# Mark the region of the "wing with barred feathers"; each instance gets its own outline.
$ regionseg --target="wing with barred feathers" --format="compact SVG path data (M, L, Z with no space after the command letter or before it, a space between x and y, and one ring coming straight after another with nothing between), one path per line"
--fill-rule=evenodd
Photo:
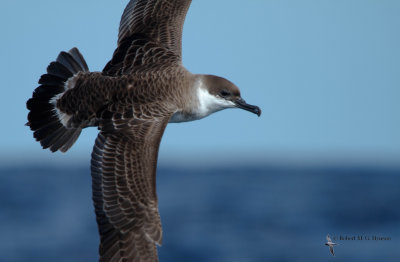
M158 149L165 128L170 117L166 117L151 120L122 120L118 121L110 119L113 124L105 125L107 131L99 132L93 151L91 164L93 187L93 198L98 226L101 240L100 249L100 261L128 261L153 262L158 261L156 245L162 243L162 232L156 193L156 173Z
M112 58L107 64L103 70L104 74L110 76L118 76L131 73L142 70L153 70L180 64L182 59L182 33L184 21L192 0L131 0L126 7L121 19L118 40L118 46L114 53Z
M135 33L144 34L154 41L166 46L177 54L181 56L181 51L182 33L184 21L191 2L191 0L131 0L125 9L121 19L119 31L118 43L120 44L123 40L125 38Z

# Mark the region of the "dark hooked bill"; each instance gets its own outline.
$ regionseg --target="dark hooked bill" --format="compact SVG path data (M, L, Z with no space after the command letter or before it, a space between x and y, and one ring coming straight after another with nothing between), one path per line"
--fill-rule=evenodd
M248 104L241 98L240 98L235 101L236 107L249 111L259 116L261 115L261 109L257 106Z

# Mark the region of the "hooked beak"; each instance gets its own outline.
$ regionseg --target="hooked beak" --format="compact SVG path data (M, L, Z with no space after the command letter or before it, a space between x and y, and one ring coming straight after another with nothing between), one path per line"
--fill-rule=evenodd
M246 110L255 114L259 116L261 115L261 110L258 106L247 104L241 97L234 102L237 108L240 108Z

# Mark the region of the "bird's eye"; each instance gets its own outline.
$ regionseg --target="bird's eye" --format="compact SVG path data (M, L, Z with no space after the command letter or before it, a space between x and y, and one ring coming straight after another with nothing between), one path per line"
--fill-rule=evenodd
M226 97L230 95L231 94L227 91L223 90L220 92L220 94L222 97Z

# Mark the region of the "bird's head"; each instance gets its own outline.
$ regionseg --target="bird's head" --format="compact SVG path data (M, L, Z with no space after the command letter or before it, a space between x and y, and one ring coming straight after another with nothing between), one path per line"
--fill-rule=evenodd
M228 80L224 78L212 75L201 75L199 82L197 91L199 106L199 113L204 117L212 113L228 108L238 108L246 110L251 112L259 116L261 115L261 110L258 106L247 104L243 98L241 97L239 88L234 84Z

